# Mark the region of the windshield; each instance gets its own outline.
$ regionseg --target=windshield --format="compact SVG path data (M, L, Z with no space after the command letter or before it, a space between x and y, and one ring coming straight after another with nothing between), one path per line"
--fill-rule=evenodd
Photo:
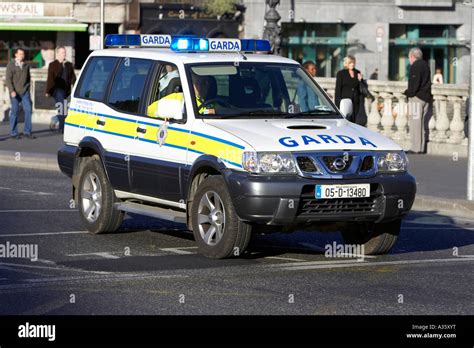
M313 118L318 117L342 117L322 90L308 74L298 65L241 62L237 64L229 63L187 65L188 75L191 81L191 89L198 118L252 118L263 117L280 118L303 117Z

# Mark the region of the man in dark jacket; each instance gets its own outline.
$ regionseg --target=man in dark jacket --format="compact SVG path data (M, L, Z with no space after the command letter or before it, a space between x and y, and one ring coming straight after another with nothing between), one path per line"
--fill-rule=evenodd
M432 103L433 97L431 91L431 73L428 63L422 59L422 51L418 48L413 48L409 51L410 73L408 83L408 88L404 93L409 99L408 105L409 129L411 140L411 150L407 153L426 153L426 146L429 131L428 124L432 114Z
M59 130L62 134L64 131L64 124L67 113L67 106L65 102L71 93L71 86L75 83L76 79L74 68L71 62L66 61L66 49L61 46L56 49L56 60L50 63L48 67L48 74L46 86L46 96L51 96L55 99L57 112L57 116L59 120Z
M6 85L8 88L10 95L11 104L10 121L10 133L13 138L20 139L21 137L17 130L17 116L20 103L23 108L25 116L24 135L28 138L33 139L36 137L31 134L32 130L32 105L30 93L30 83L31 79L30 72L30 67L24 62L25 52L21 49L17 49L14 56L14 60L9 62L6 69Z

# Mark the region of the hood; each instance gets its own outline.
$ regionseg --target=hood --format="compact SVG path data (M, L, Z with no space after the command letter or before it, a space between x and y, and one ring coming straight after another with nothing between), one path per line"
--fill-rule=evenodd
M361 150L365 151L378 150L403 150L398 144L381 134L350 122L344 119L254 119L238 119L234 120L224 119L206 119L206 123L242 139L257 151L307 151L330 150Z

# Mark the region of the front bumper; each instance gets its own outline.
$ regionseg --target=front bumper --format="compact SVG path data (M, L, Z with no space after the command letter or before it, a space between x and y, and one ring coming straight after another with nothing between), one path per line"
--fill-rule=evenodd
M286 225L322 221L331 222L354 221L371 221L378 222L394 220L407 214L412 207L416 191L416 185L415 178L407 172L395 174L379 174L371 178L363 178L339 180L335 179L308 179L296 175L286 176L255 175L236 171L229 171L225 176L237 214L243 221L269 225ZM315 184L357 184L359 183L369 183L371 188L371 196L367 198L341 199L315 199L314 192Z

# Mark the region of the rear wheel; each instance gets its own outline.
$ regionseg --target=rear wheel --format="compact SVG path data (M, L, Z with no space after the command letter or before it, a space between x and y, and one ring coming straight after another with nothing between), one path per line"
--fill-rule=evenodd
M210 176L200 183L193 198L191 209L191 223L195 239L200 253L209 258L228 258L242 255L246 248L249 242L251 234L251 226L238 218L224 180L221 176Z
M342 235L345 243L354 245L354 244L363 246L365 255L387 254L396 243L401 227L401 219L394 220L396 221L381 223L356 223L352 224L342 231Z
M115 195L106 175L99 158L97 157L92 157L86 160L81 171L78 189L78 196L80 215L85 226L92 233L97 234L110 232L114 232L120 227L124 213L114 208L114 203L117 201Z

